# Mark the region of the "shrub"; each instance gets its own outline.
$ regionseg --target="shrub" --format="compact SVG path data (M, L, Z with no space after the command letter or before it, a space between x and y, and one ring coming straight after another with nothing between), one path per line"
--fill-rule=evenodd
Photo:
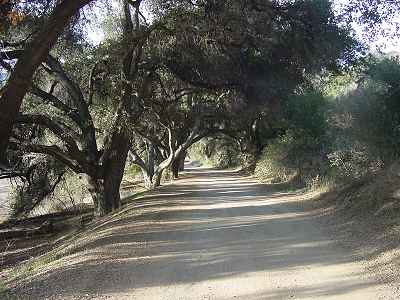
M226 168L235 167L241 164L242 159L242 155L234 142L230 139L221 139L205 138L191 147L188 152L189 156L192 160L196 160L203 164L208 166L222 169Z
M328 156L336 183L342 183L350 182L376 172L390 165L399 158L400 144L400 80L400 65L397 59L384 59L371 62L358 84L354 89L336 99L335 105L330 114L329 140L331 149Z
M285 134L269 143L265 148L262 155L256 165L255 172L255 176L264 181L277 182L284 182L292 180L297 184L303 185L307 185L314 182L317 177L327 173L328 167L324 158L324 153L318 139L289 129Z
M340 76L327 83L325 95L310 88L298 89L296 93L287 98L284 104L284 115L287 126L286 133L268 143L257 165L255 174L263 180L285 181L292 179L307 185L326 180L341 184L350 182L375 173L397 161L400 155L400 63L398 59L383 59L370 62L363 74L356 75L352 74L353 78L346 76ZM331 97L337 92L337 98Z

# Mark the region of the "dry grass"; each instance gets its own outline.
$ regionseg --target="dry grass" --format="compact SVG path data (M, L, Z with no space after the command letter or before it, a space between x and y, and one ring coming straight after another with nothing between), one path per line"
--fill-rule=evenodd
M325 228L340 241L343 246L356 250L359 255L368 262L368 267L379 275L379 279L400 288L400 166L396 164L389 168L373 175L361 179L347 186L339 188L320 194L314 204L320 207L325 207L327 212L331 217L326 219Z

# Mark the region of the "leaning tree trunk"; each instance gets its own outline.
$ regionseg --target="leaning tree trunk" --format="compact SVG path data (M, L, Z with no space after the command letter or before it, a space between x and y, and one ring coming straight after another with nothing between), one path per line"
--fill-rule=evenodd
M78 13L79 9L94 0L64 0L55 8L52 14L43 28L26 48L23 54L18 60L6 85L1 91L0 106L1 104L0 119L0 163L6 163L6 151L13 126L16 120L23 99L31 82L34 73L38 67L46 58L59 37L62 33L72 17Z

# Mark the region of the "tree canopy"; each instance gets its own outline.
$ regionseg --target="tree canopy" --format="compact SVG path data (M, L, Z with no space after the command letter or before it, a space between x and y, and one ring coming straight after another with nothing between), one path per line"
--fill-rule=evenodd
M119 190L126 164L135 165L141 170L147 189L158 186L165 171L171 169L174 177L178 177L189 147L205 138L225 138L241 150L257 158L269 142L287 131L302 128L313 138L319 139L325 131L326 108L321 101L321 93L313 89L315 78L325 73L336 74L346 71L362 57L362 46L355 38L349 26L344 26L341 18L334 11L331 1L326 0L266 1L248 0L200 1L185 1L129 0L109 3L101 1L111 12L102 25L106 38L97 46L86 41L84 32L85 22L84 6L89 13L99 1L45 1L37 0L21 6L17 1L4 1L1 12L2 36L0 59L3 75L8 77L1 91L0 132L0 149L13 167L7 168L3 175L25 177L28 185L36 181L30 176L43 177L43 172L32 173L31 155L45 155L48 165L61 164L61 170L48 178L47 185L58 184L63 168L85 176L98 214L103 215L120 206ZM371 21L373 17L366 10L380 12L379 2L357 8L349 2L347 8L350 14L356 13ZM380 19L390 18L387 10ZM302 115L305 110L309 113L307 120ZM15 14L21 17L15 22Z

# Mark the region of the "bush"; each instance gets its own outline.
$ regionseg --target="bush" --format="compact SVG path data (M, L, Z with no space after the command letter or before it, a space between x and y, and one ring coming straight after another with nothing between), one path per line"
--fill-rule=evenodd
M335 181L339 183L346 183L374 173L390 165L399 158L400 144L400 80L400 65L397 59L384 59L370 63L358 84L345 95L338 97L330 115L329 141L331 150L328 156Z
M287 125L286 132L277 138L270 141L265 148L255 168L255 174L259 179L275 182L283 182L291 180L295 180L297 184L306 185L310 182L314 182L316 177L320 176L326 172L327 134L328 123L327 122L327 115L329 104L327 100L322 93L317 90L308 87L303 89L299 89L295 94L289 96L284 103L284 120Z
M338 145L328 155L332 176L337 183L347 183L380 170L383 166L383 162L370 153L368 146L357 141L352 140L348 143L344 143Z
M191 147L188 152L191 159L199 161L200 163L204 165L221 169L229 168L239 166L242 161L242 155L239 150L236 144L230 139L221 139L205 138Z
M293 181L297 184L304 185L308 185L314 183L315 179L327 173L328 167L319 141L315 137L307 136L289 129L286 134L272 141L264 150L256 165L255 172L256 177L264 181L275 182L282 182Z
M363 74L348 76L340 76L327 83L325 94L331 97L324 97L322 93L309 88L301 89L286 99L284 107L284 116L287 128L285 134L269 142L256 166L255 175L261 179L278 182L287 181L291 179L306 185L311 185L317 181L329 181L338 184L348 183L358 179L374 174L397 161L400 155L400 63L398 59L383 59L370 62ZM338 94L336 98L332 97L334 93Z
M367 70L367 78L360 84L356 93L350 96L348 108L354 119L353 134L357 139L365 143L368 147L371 153L389 165L399 158L400 150L400 63L398 59L383 59L383 60L372 63Z
M225 143L217 146L215 150L210 158L211 165L216 168L223 169L229 168L236 167L240 164L240 155L236 148L235 149L231 143Z

